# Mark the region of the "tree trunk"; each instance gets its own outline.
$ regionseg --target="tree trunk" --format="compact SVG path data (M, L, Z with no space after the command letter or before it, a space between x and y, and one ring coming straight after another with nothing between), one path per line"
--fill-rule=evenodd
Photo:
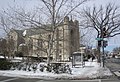
M47 55L47 65L50 64L50 48L48 48Z
M100 63L101 61L101 57L100 50L100 46L97 46L97 62Z

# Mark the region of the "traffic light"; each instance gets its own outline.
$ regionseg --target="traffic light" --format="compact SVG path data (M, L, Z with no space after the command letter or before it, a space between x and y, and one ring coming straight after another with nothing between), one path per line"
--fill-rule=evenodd
M98 46L101 47L101 40L98 41Z
M107 32L105 26L103 29L103 38L106 38L107 36Z
M104 40L103 43L104 48L105 47L108 46L108 41Z

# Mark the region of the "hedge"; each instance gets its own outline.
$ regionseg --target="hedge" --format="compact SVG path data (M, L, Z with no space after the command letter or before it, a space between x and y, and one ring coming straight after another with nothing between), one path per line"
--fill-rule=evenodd
M9 70L11 67L12 65L13 64L5 59L0 59L0 70Z

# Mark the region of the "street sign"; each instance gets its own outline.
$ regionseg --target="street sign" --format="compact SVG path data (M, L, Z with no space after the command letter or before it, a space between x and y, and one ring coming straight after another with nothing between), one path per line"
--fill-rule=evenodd
M96 40L101 41L99 40L103 40L103 38L96 38Z

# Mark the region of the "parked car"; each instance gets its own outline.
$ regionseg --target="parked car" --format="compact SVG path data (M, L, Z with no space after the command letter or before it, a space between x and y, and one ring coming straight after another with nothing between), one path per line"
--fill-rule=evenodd
M119 54L114 57L116 58L120 58L120 54Z

